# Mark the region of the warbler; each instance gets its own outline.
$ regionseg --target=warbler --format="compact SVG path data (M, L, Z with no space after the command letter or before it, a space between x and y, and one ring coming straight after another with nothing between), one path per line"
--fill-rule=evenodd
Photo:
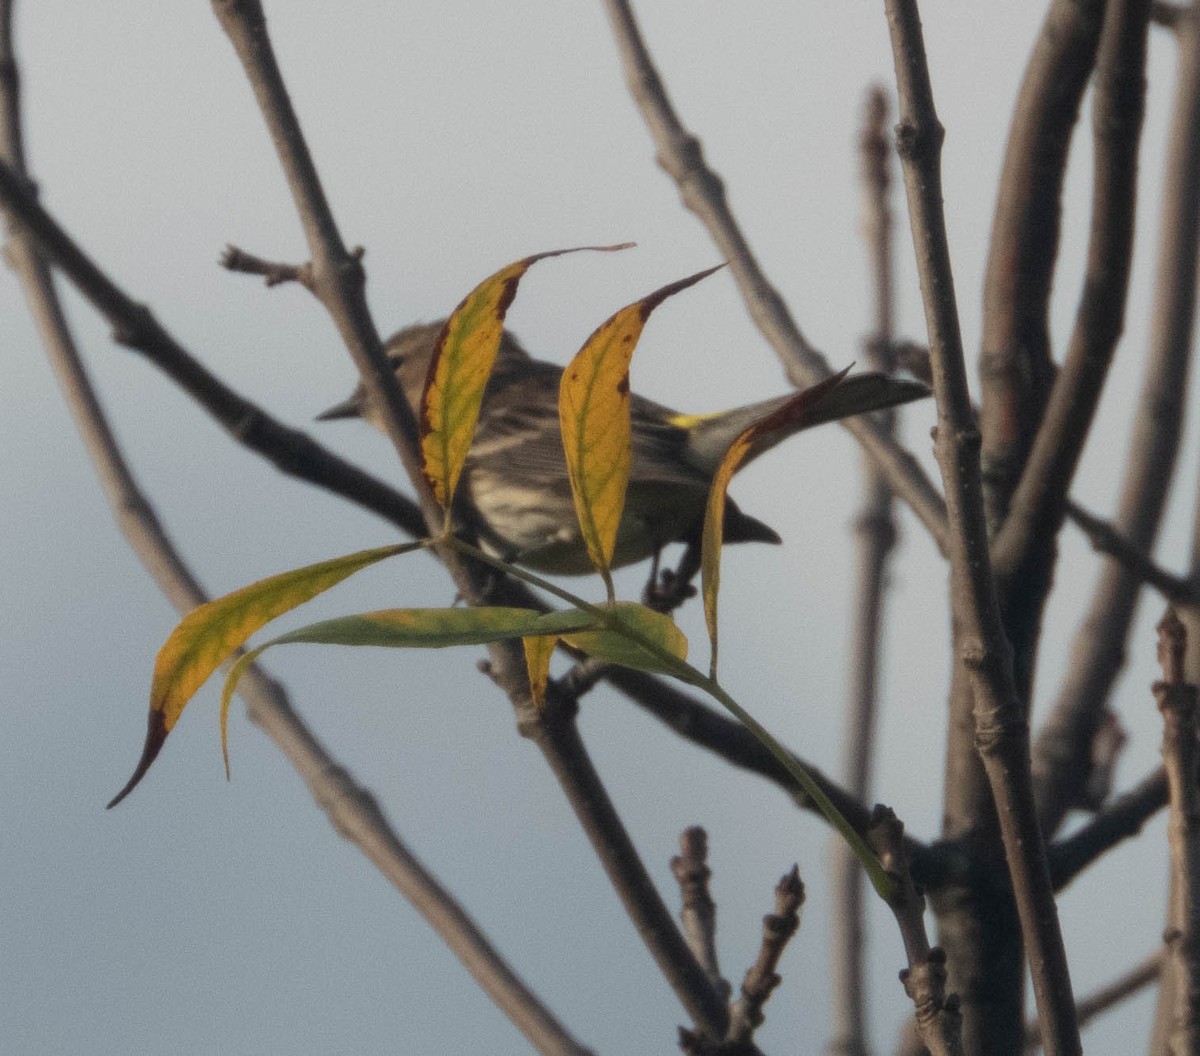
M531 357L511 333L505 330L482 404L476 430L458 488L455 516L489 551L540 572L571 575L594 571L580 532L567 471L557 406L562 367ZM698 548L711 481L729 445L748 425L783 405L795 393L713 414L684 415L634 393L630 400L632 451L628 488L614 551L613 568L654 557L651 583L656 575L658 554L665 545L677 541ZM845 377L798 423L764 439L746 455L743 466L799 429L919 399L930 393L925 385L874 372ZM417 416L434 346L446 320L400 329L384 345L404 395ZM780 543L780 535L727 498L722 541ZM350 397L317 416L320 421L360 417L381 429L380 410L359 384Z

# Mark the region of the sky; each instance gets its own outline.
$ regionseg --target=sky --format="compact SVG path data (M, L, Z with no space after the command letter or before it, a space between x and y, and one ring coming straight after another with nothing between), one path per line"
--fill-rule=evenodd
M121 539L60 398L11 274L0 274L0 531L5 630L0 639L0 892L0 1049L26 1053L524 1053L530 1049L419 917L328 824L277 750L234 708L231 784L220 768L215 684L196 696L149 777L117 811L102 808L128 777L142 742L152 658L177 619ZM543 261L526 278L508 321L534 354L564 362L601 320L626 303L720 259L698 222L683 210L627 93L599 3L295 2L266 4L273 42L345 241L365 247L369 299L381 332L444 315L480 279L512 259L557 247L634 240L637 250ZM305 244L250 91L207 4L19 2L16 23L30 161L45 204L104 269L220 377L273 413L393 482L403 478L387 443L359 423L311 423L354 385L354 370L321 308L306 292L224 272L215 263L227 242L269 258L302 262ZM600 1053L670 1052L683 1014L636 937L537 751L517 733L509 704L476 669L481 650L402 654L295 647L266 657L315 733L379 800L398 831L580 1041ZM807 336L839 367L858 359L870 316L854 147L866 86L891 79L891 60L881 4L642 2L635 9L682 119L701 139L755 250ZM707 827L722 969L736 984L753 959L774 883L797 862L809 897L758 1040L766 1052L820 1053L829 1025L827 827L771 787L677 741L622 698L600 689L582 705L582 734L661 892L676 904L668 863L685 826ZM738 477L731 494L784 537L784 546L731 548L723 563L722 680L760 721L828 773L839 767L859 457L848 434L827 428L782 447ZM67 312L123 449L179 548L212 594L305 563L394 540L387 524L281 475L235 445L151 366L111 342L105 323L69 289ZM945 201L966 348L978 349L982 269L1011 101L1043 7L1030 1L976 6L941 0L921 8L945 142ZM945 571L922 527L906 512L891 581L876 792L921 839L937 834L948 644ZM724 273L657 310L632 367L634 389L684 411L708 411L778 394L786 382ZM1151 950L1161 936L1167 864L1161 818L1066 891L1060 906L1077 988L1087 992ZM1074 494L1102 514L1113 506L1145 339L1173 54L1161 30L1153 36L1135 282L1124 340ZM1114 703L1130 736L1117 781L1129 787L1158 762L1153 625L1161 609L1144 604ZM450 604L453 586L431 561L419 555L380 565L283 625L386 606ZM1053 699L1096 576L1096 559L1069 529L1038 675L1034 722ZM887 1050L908 1008L897 981L903 952L887 912L871 907L869 1010L877 1048ZM1087 221L1089 129L1074 144L1054 313L1056 348L1069 333ZM1085 1035L1089 1053L1123 1053L1143 1044L1153 1004L1143 996ZM1158 553L1173 568L1185 559L1197 436L1192 422L1180 491ZM899 330L920 341L923 322L903 211L897 201ZM905 411L905 438L931 472L928 404ZM679 618L701 656L704 623L694 605ZM637 568L617 578L627 597L641 589ZM571 584L599 598L599 581Z

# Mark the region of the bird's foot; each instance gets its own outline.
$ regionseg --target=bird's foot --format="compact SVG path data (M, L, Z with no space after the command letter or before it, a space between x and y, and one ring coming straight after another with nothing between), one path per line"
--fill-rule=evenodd
M690 579L679 576L676 571L665 569L659 575L651 577L643 591L642 602L648 607L664 614L671 613L689 599L697 594L697 588L691 584Z

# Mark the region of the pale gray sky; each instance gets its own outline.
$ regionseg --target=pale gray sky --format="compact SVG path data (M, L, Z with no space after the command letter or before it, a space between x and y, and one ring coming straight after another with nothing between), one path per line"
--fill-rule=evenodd
M215 686L197 696L145 784L114 813L102 806L126 779L142 742L151 660L176 619L120 539L69 423L11 277L0 278L6 376L0 391L0 569L8 613L0 650L0 798L7 804L0 834L0 1049L19 1054L524 1053L529 1048L416 915L328 825L277 752L236 710L231 726L234 782L224 783L217 742ZM563 361L608 313L659 286L716 262L718 254L654 162L649 139L625 91L599 3L318 3L267 4L275 46L346 241L366 246L370 299L382 330L444 314L487 272L540 249L636 239L637 251L545 261L528 275L509 320L534 353ZM252 97L207 4L25 0L16 14L31 162L46 203L102 265L219 375L299 427L352 386L353 370L320 306L299 288L269 289L214 265L226 241L269 257L302 260L304 244ZM582 1042L607 1055L668 1052L683 1016L622 912L536 750L516 734L509 706L475 669L476 649L425 655L307 649L267 657L318 734L379 798L394 823ZM683 119L701 136L751 240L807 335L839 366L854 360L868 322L854 150L864 88L892 71L881 4L641 0L636 10ZM675 899L667 862L685 825L708 827L723 969L737 982L753 956L774 883L796 860L810 897L759 1040L767 1052L820 1053L828 1026L826 828L772 789L680 744L623 700L600 690L585 702L582 730L656 880ZM782 448L736 482L739 503L781 530L786 546L731 549L723 567L723 680L768 727L826 770L837 771L858 454L846 434L829 429ZM284 478L235 447L148 365L114 345L90 308L68 294L70 315L121 442L177 542L211 592L391 538L384 524ZM977 347L981 266L1010 104L1043 4L935 2L922 7L945 141L945 197L967 348ZM923 838L939 824L946 639L944 573L920 527L908 516L895 569L877 793ZM656 312L633 367L636 389L685 410L706 410L774 395L784 378L723 274ZM1088 990L1155 946L1162 929L1163 831L1159 822L1067 891L1061 906L1077 985ZM1135 301L1103 411L1104 442L1088 450L1077 494L1100 511L1111 507L1143 342L1172 54L1155 32ZM422 557L367 572L291 622L388 605L449 604L450 582ZM1116 703L1132 735L1119 779L1134 782L1157 761L1157 718L1151 698L1154 606L1147 606ZM1038 708L1052 699L1094 577L1094 560L1070 530L1039 679ZM902 949L886 912L872 910L872 1020L884 1051L907 1007L896 979ZM1078 287L1090 130L1075 148L1055 317L1061 344ZM1151 1006L1144 997L1088 1035L1089 1052L1120 1054L1141 1046ZM362 426L320 426L322 440L397 480L387 444ZM906 334L924 335L901 213L900 317ZM1185 488L1160 554L1181 560L1190 490ZM906 413L908 441L928 460L929 406ZM695 607L680 620L702 654L702 622Z

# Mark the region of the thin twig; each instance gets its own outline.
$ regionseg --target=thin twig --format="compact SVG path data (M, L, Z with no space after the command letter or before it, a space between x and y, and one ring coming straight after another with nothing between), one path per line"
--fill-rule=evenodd
M1195 607L1200 604L1200 585L1190 577L1178 575L1164 569L1117 530L1112 523L1095 516L1074 502L1068 502L1068 516L1084 533L1095 550L1113 557L1126 569L1172 604L1183 607Z
M1169 1033L1170 1052L1200 1052L1200 783L1200 744L1196 732L1196 719L1200 688L1185 681L1186 629L1170 608L1158 625L1159 639L1158 655L1163 677L1152 688L1164 723L1162 751L1169 792L1168 842L1171 864L1171 912L1166 931L1167 947L1171 962L1173 1020Z
M1163 962L1163 951L1157 950L1131 969L1102 987L1080 999L1077 1005L1077 1015L1081 1028L1100 1015L1159 979ZM1035 1021L1027 1024L1023 1049L1026 1054L1039 1051L1041 1047L1040 1025Z
M771 994L781 981L776 969L785 947L799 927L801 909L806 893L796 865L776 885L774 911L763 918L762 938L757 958L743 979L740 997L731 1008L729 1032L726 1039L734 1053L747 1044L764 1021L763 1009Z
M888 558L898 539L891 490L870 459L863 459L862 502L856 519L857 565L843 748L843 770L849 791L864 803L870 795L875 724L882 649L882 622ZM877 85L868 92L859 144L863 200L863 225L872 276L873 329L864 346L869 370L894 371L893 331L892 220L889 198L891 141L888 135L889 103L885 90ZM834 1023L827 1056L863 1056L867 1053L864 885L861 867L848 844L838 840L831 850L833 915L832 948ZM895 434L895 413L889 412L879 418L883 430Z
M1167 786L1165 773L1160 767L1128 792L1108 804L1075 832L1069 836L1055 842L1048 848L1052 881L1056 890L1062 890L1091 864L1119 843L1140 833L1145 823L1167 804Z
M917 1033L921 1042L932 1056L955 1056L962 1052L962 1023L957 995L946 995L946 959L944 951L930 946L924 923L925 900L913 881L908 868L904 847L904 827L890 807L876 806L869 839L883 866L894 879L894 896L889 904L897 923L905 949L907 967L899 974L906 992L914 1006Z
M898 133L915 250L925 305L938 416L936 452L942 472L948 512L955 652L970 672L974 706L975 737L992 792L1032 975L1039 1015L1047 1030L1047 1051L1055 1055L1081 1052L1067 963L1034 800L1030 773L1028 723L1014 683L1011 651L1004 632L991 568L979 470L979 440L968 390L942 204L940 149L944 133L935 111L919 17L914 0L886 0L897 77L901 120Z
M731 270L752 319L782 361L793 383L804 388L828 377L831 371L824 357L804 339L781 296L764 275L729 208L721 179L705 164L699 140L685 129L672 108L664 85L652 61L627 0L604 0L629 89L655 144L658 162L677 184L684 205L702 221ZM842 422L874 459L898 497L908 504L944 552L946 539L945 505L937 490L911 454L889 438L870 416L859 416Z
M695 957L708 974L715 988L727 998L731 988L721 975L716 950L716 907L709 890L710 870L707 863L707 834L703 828L696 826L685 829L680 838L681 853L670 860L670 868L680 888L681 904L680 917L683 933Z

